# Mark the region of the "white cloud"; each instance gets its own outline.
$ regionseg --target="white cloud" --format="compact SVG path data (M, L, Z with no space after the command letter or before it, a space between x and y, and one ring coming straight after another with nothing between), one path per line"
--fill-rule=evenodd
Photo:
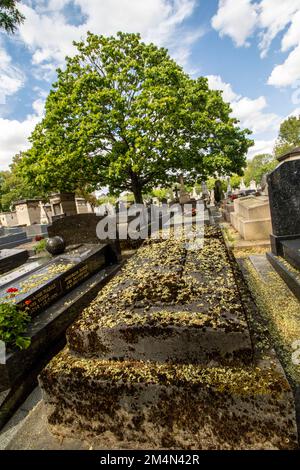
M284 36L282 40L282 51L285 52L289 50L291 48L298 45L300 42L300 11L297 11L294 16L291 24L288 30Z
M38 122L42 119L44 112L45 98L43 90L36 90L41 97L35 100L32 104L33 113L27 116L25 120L22 121L0 118L0 170L7 169L13 158L18 152L28 149L30 146L28 139Z
M221 37L226 35L231 37L237 46L244 46L248 45L247 39L251 36L255 29L257 22L257 16L256 5L251 3L251 0L219 0L219 7L217 13L212 20L212 27L220 32Z
M259 45L262 59L266 56L273 40L281 33L283 33L281 44L281 52L287 52L292 49L283 63L275 66L268 79L268 84L278 87L283 87L292 85L296 80L300 79L300 0L262 0L259 2L252 0L220 0L218 10L212 21L212 25L219 33L222 36L226 35L230 37L238 47L249 45L249 40L255 31L259 34Z
M262 52L263 58L267 53L271 43L276 36L293 20L295 14L299 11L300 5L300 0L262 0L259 6L259 27L263 29L262 37L260 45Z
M33 102L32 107L35 112L36 115L40 118L42 118L44 113L45 101L44 99L40 98L38 98Z
M32 60L35 65L43 64L51 62L57 66L62 64L66 55L72 55L75 50L71 42L81 40L89 30L95 34L112 35L119 31L140 32L144 40L153 41L159 45L169 47L172 54L179 58L183 65L187 63L192 45L204 32L201 28L194 31L186 30L183 25L184 21L191 16L197 4L197 0L74 0L74 4L81 9L82 17L85 23L78 25L70 24L62 9L69 4L69 0L50 0L39 7L34 9L28 5L20 5L20 9L27 19L20 27L20 37L30 49L33 55Z
M300 79L300 43L289 55L283 64L277 65L273 70L268 80L268 84L273 85L277 87L283 87L293 85L296 81Z
M255 142L254 146L250 148L247 157L251 160L255 155L268 153L272 155L273 151L275 145L276 139L274 138L275 139L267 140L255 140Z
M268 105L265 97L261 96L255 99L251 99L247 97L243 97L235 92L230 84L224 82L220 76L209 75L211 76L207 76L209 85L211 89L219 90L223 90L223 97L225 101L230 102L233 112L233 116L237 118L241 123L242 127L250 129L254 134L262 134L266 132L270 132L277 131L281 121L281 117L273 113L265 112Z
M184 28L184 21L191 16L197 4L197 0L72 0L45 0L34 3L28 0L18 5L27 20L19 27L19 35L17 39L23 41L32 54L33 72L36 78L52 81L55 76L55 68L63 64L66 55L71 55L76 51L71 42L80 40L86 36L87 30L97 34L111 35L119 31L140 32L144 41L152 41L161 46L168 47L172 55L183 65L187 66L192 46L205 32L201 27L194 30ZM3 169L8 166L13 156L19 151L29 148L28 138L43 113L44 103L42 99L38 99L32 104L34 113L22 121L0 118L0 165ZM0 48L0 98L16 92L23 84L24 78L18 70L12 66L9 57ZM65 8L72 3L81 10L83 24L75 25L70 23Z
M10 96L17 92L24 84L25 79L23 74L18 68L12 65L12 62L10 57L4 49L0 48L0 104L5 104L6 100L6 97Z
M264 112L268 105L265 96L261 96L256 99L252 99L244 97L239 100L232 103L232 107L234 116L238 118L241 122L243 126L250 129L255 134L261 134L263 133L277 130L280 124L281 120L280 116L273 113Z
M39 118L36 114L29 116L23 121L4 119L0 118L0 169L7 169L14 155L29 148L28 138L39 120Z
M212 75L205 76L208 80L209 87L214 90L222 90L223 92L223 97L226 102L233 102L233 101L238 99L240 96L235 93L232 88L230 84L224 82L220 76Z

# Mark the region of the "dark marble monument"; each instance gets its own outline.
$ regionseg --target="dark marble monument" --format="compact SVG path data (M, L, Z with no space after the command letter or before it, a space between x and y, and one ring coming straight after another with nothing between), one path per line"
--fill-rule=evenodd
M271 241L272 253L267 255L268 259L277 271L284 279L292 291L300 298L300 285L297 270L300 276L300 148L295 148L294 150L278 158L279 164L277 168L268 176L268 184L272 225L273 232L271 236Z
M0 365L0 391L12 386L39 358L43 352L58 340L65 330L97 292L103 283L118 267L116 255L109 244L79 244L66 249L65 253L56 257L40 267L13 280L12 284L4 284L0 290L0 301L5 301L9 295L8 287L16 289L13 295L15 303L26 310L32 318L32 322L29 327L28 335L31 339L31 345L27 350L7 349L5 364ZM70 314L70 305L72 304L74 295L78 297L76 301L76 307Z
M29 256L27 250L19 249L4 249L0 250L0 274L3 274L25 263Z
M21 306L26 305L29 313L32 317L36 315L55 301L64 295L83 281L108 264L109 256L107 252L109 248L108 245L101 244L97 245L79 245L65 254L58 256L32 273L26 274L15 280L12 287L16 288L17 292L14 298L17 304ZM0 293L0 300L6 298L8 289L4 288Z

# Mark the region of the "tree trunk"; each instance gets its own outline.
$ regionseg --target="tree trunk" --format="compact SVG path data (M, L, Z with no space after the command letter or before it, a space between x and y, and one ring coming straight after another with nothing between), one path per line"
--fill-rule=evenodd
M142 187L140 183L138 175L133 172L131 174L132 187L132 191L134 195L136 205L137 204L143 204Z
M141 187L137 185L132 188L132 189L134 196L136 205L137 204L143 204L143 198L141 188Z

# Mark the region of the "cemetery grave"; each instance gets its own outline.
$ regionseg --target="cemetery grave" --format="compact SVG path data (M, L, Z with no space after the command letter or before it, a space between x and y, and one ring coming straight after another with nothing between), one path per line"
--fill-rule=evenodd
M292 392L279 363L260 325L260 319L235 262L227 251L220 229L214 226L205 227L205 243L202 250L188 251L185 237L147 241L97 296L67 331L67 347L55 357L41 373L40 379L50 430L59 437L67 436L87 440L97 449L97 439L113 439L115 449L122 444L131 448L140 445L156 448L209 449L291 449L297 447L297 433Z
M257 255L249 257L249 260L239 261L256 302L259 307L275 347L293 391L296 410L297 425L300 430L300 377L299 354L300 320L300 203L300 149L297 148L291 152L278 158L280 163L268 177L268 190L270 198L270 205L272 225L271 246L273 252L267 252L266 257Z
M271 212L273 232L271 236L272 252L267 255L269 261L275 269L284 280L295 295L300 301L300 284L299 280L300 266L300 187L299 183L300 179L300 149L297 149L279 158L280 164L268 177L268 181Z
M241 262L249 286L262 315L267 329L271 337L277 353L293 391L296 410L296 414L298 429L300 429L300 345L299 341L300 335L300 304L298 300L289 289L283 280L263 256L256 255L247 260Z
M22 384L29 380L34 383L38 368L38 364L44 364L44 359L61 339L66 329L78 315L82 309L88 305L100 288L119 268L118 260L111 244L99 243L97 244L80 244L68 247L64 253L58 256L34 261L24 265L8 273L1 279L0 298L0 303L14 306L27 317L27 325L22 336L29 346L25 349L18 344L6 342L5 360L0 363L0 393L0 422L0 428L5 422L15 406L15 399L19 400L26 387Z

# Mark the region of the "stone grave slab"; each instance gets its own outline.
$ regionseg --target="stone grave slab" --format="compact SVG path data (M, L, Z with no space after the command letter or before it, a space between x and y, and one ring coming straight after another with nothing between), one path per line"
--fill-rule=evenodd
M282 373L275 364L253 368L205 368L189 364L175 364L135 361L110 361L82 358L71 354L66 348L43 371L40 377L49 429L56 436L90 442L95 448L98 440L113 439L113 448L121 448L127 444L159 449L189 449L206 450L295 449L297 445L297 433L294 422L293 398Z
M103 243L98 245L82 245L78 248L66 254L57 257L36 270L31 274L26 274L14 280L12 287L19 289L11 300L21 306L26 306L29 314L34 317L44 309L100 269L105 266L108 246ZM7 299L7 289L0 290L0 299Z
M103 216L99 216L95 214L88 213L84 214L70 215L53 221L53 222L48 228L49 237L60 236L63 238L67 246L79 243L78 242L86 244L99 244L103 243L110 244L110 249L114 251L116 262L121 260L120 247L119 241L117 240L110 242L110 240L100 240L97 235L97 225L103 218ZM117 218L115 216L111 216L112 221L117 222Z
M253 333L255 322L249 320L256 310L235 261L226 249L220 229L207 227L205 231L206 240L201 250L188 250L186 239L147 242L127 263L118 276L114 277L69 329L67 335L68 346L45 368L40 377L48 423L52 434L86 440L93 444L110 436L115 440L115 447L128 442L156 448L195 449L291 449L297 446L295 411L291 389L275 356L262 334L261 326Z
M28 328L26 335L31 339L31 343L28 349L24 350L12 349L7 349L5 364L0 364L0 391L12 387L21 380L25 373L31 369L45 354L62 336L66 329L76 318L79 314L93 299L103 285L111 279L120 268L120 264L115 264L111 266L105 266L91 276L85 279L74 288L67 293L34 317Z
M11 248L13 249L1 249L0 252L0 274L3 274L21 265L26 262L29 256L28 251L26 250L15 249Z
M146 245L140 248L110 285L102 291L97 301L103 308L92 305L78 322L73 325L68 332L68 343L71 350L86 357L112 358L177 362L186 362L207 364L242 362L251 362L252 354L251 342L245 316L237 290L228 284L234 284L233 275L224 242L220 239L209 239L209 243L201 250L202 256L197 260L197 253L188 251L184 240L171 239ZM220 273L216 276L217 268L213 254L225 262L219 268ZM216 315L216 307L220 301L218 294L224 301Z
M29 258L26 263L0 276L0 289L11 286L15 280L25 275L26 274L31 273L49 261L49 257L44 257L40 258L32 259Z
M3 249L11 249L18 246L19 245L24 244L31 241L31 238L28 237L26 232L23 230L24 231L20 231L8 233L4 235L0 236L0 248Z

